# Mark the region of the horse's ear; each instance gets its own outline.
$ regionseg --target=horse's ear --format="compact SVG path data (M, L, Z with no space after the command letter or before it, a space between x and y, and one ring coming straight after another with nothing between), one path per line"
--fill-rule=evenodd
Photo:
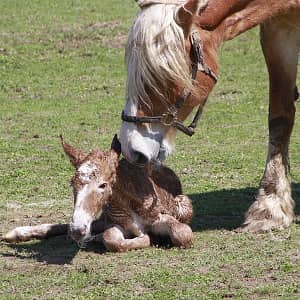
M86 155L85 154L85 153L78 149L77 149L69 144L65 143L65 142L62 135L60 135L61 142L65 153L67 154L70 160L74 167L77 167L81 162Z
M118 156L119 157L121 153L121 144L117 136L117 134L115 134L114 138L113 138L111 146L111 150L113 150Z
M198 0L189 0L179 7L176 13L175 20L178 25L183 29L185 36L187 36L190 30L190 28L193 22L194 16L197 15L201 4L202 8L203 6L208 1Z
M204 9L200 10L199 16L197 19L197 23L203 28L209 30L213 30L226 18L236 12L242 9L249 3L254 0L225 0L227 1L221 0L208 0Z

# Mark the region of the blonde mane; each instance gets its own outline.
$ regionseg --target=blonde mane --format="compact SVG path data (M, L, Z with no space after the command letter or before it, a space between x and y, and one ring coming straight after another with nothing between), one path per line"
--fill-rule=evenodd
M170 83L174 83L178 86L183 87L187 87L192 93L195 89L190 73L190 59L186 53L184 36L182 28L176 23L175 18L176 12L179 6L174 4L158 4L145 6L141 5L142 9L138 14L131 29L129 34L126 48L127 80L127 98L136 103L141 102L151 107L151 101L148 94L149 91L159 97L162 103L167 104L169 97L168 93L170 88Z

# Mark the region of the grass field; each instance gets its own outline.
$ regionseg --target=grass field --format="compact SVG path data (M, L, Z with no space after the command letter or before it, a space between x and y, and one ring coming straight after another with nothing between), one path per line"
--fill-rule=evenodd
M106 253L101 245L95 243L81 251L68 237L62 237L11 245L0 242L0 299L220 299L224 298L243 299L300 299L300 293L300 164L299 137L300 121L296 121L290 149L293 191L297 206L298 223L284 231L261 235L236 234L231 230L240 225L247 209L253 201L264 167L267 146L268 78L259 44L258 30L255 29L226 44L220 51L220 80L208 103L196 134L192 139L179 133L175 153L165 162L180 175L185 192L193 199L195 214L192 225L195 232L194 248L187 250L154 247L120 254ZM134 1L108 0L97 1L85 0L1 0L0 5L0 212L1 234L18 225L36 224L48 222L69 222L72 211L72 198L69 181L73 171L61 148L58 136L62 132L67 140L85 150L100 146L106 149L120 126L120 113L124 102L125 70L123 60L126 35L137 10Z

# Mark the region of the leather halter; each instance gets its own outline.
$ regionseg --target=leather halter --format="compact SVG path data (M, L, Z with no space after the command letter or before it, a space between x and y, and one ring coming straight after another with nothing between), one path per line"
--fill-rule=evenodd
M175 127L175 128L188 135L191 136L195 133L195 129L200 118L202 113L203 108L201 104L200 104L191 124L189 126L185 126L182 122L178 120L178 112L182 107L186 101L190 97L191 92L185 87L181 95L176 98L175 104L168 108L167 112L162 114L161 116L145 116L141 117L133 116L126 115L124 111L122 111L122 121L126 122L137 123L161 123L162 125ZM202 72L213 79L217 83L217 76L205 62L204 57L203 47L199 32L195 29L191 29L190 39L192 48L191 51L191 56L195 58L195 61L192 61L192 69L191 76L194 81L197 75L198 71Z

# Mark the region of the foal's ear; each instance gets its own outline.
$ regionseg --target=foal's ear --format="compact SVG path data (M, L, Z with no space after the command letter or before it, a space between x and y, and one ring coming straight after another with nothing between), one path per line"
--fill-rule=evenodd
M111 146L111 150L113 150L118 156L119 157L121 153L121 144L117 136L117 134L115 134L114 138L113 138Z
M115 171L118 166L119 162L119 158L121 153L121 145L117 137L117 135L115 135L112 142L111 146L110 155L110 164L111 170L113 170Z
M77 149L69 144L65 143L65 142L62 135L60 135L61 142L65 153L67 154L70 160L74 167L77 167L86 155L85 154L85 153L78 149Z
M203 3L205 3L208 1L198 0L189 0L179 7L176 13L175 20L178 25L183 29L185 36L187 36L190 30L191 24L192 26L194 16L198 14L200 3L203 8Z

